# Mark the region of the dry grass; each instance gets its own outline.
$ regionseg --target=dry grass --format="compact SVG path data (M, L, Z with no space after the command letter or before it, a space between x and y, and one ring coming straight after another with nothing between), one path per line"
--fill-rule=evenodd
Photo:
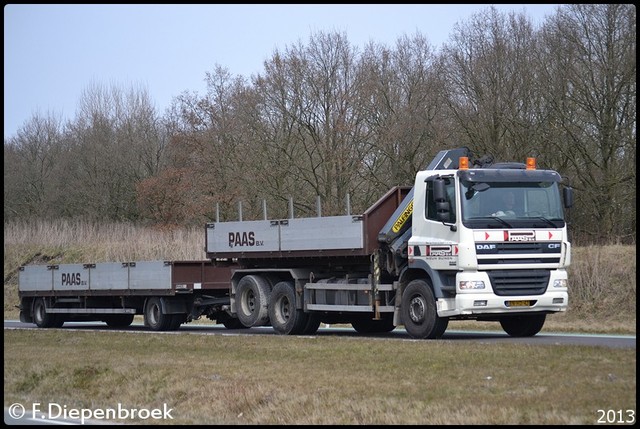
M554 346L534 346L522 344L492 344L335 337L232 336L179 334L167 335L127 332L84 332L64 330L36 330L32 331L5 331L4 388L5 406L14 402L25 404L54 402L77 408L114 408L118 404L130 408L172 408L174 420L143 423L200 424L540 424L596 424L598 409L636 409L636 349L605 349L597 347Z
M4 244L5 258L8 251L15 247L27 249L47 249L48 257L71 262L94 262L169 259L178 260L199 260L207 258L204 251L205 241L205 227L197 228L160 228L136 226L125 223L92 223L80 221L54 221L39 220L30 222L18 221L4 224Z

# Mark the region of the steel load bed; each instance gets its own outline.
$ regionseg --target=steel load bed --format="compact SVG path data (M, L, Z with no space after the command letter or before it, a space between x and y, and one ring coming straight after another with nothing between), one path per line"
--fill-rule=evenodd
M215 266L209 261L140 261L136 262L111 262L87 264L31 265L20 267L19 274L19 292L22 297L53 296L95 296L99 295L126 296L162 295L166 296L203 290L216 295L227 293L234 266L230 264L219 264Z
M411 187L396 186L389 191L361 215L329 216L325 217L246 221L216 222L206 224L206 233L205 246L207 257L213 260L226 259L264 259L306 257L367 256L372 254L379 246L378 234L410 191Z

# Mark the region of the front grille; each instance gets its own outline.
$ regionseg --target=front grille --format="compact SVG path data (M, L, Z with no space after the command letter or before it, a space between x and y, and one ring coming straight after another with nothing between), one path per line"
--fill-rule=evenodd
M487 272L490 279L493 290L496 295L503 296L530 295L539 295L544 294L547 288L550 276L549 270L494 270Z
M476 251L478 255L511 254L561 254L561 242L505 242L503 243L476 243Z
M531 257L527 258L509 258L511 259L503 258L494 259L484 258L478 258L478 263L481 265L487 265L491 264L495 265L506 264L557 264L560 262L560 258L554 257L548 258Z
M481 269L486 269L497 268L501 265L513 265L517 264L522 265L559 264L561 260L561 252L562 246L560 242L507 242L505 243L476 243L476 252L478 260L478 264Z

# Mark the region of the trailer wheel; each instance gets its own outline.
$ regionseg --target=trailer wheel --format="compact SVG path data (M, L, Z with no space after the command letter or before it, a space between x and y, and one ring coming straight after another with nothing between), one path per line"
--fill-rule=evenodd
M432 339L441 337L444 333L448 325L448 319L439 317L437 314L436 301L432 290L429 284L425 280L417 279L410 282L405 289L402 296L401 310L402 318L405 328L411 337L419 339Z
M147 302L144 315L145 325L155 331L164 331L168 330L172 322L172 314L163 314L161 300L159 297L151 297Z
M127 327L131 325L134 319L134 314L116 314L114 315L110 315L104 320L108 327L117 328Z
M535 336L542 328L545 322L546 314L539 315L508 316L500 319L500 323L504 331L509 335L513 337L526 337Z
M269 318L274 329L277 333L287 335L296 335L302 333L307 324L309 318L307 313L300 309L296 309L296 302L295 289L293 283L287 281L283 281L276 284L271 293L269 305Z
M259 276L253 275L247 275L239 281L236 294L237 304L237 317L243 325L248 327L268 325L269 321L268 307L269 301L270 289L269 285L265 279Z
M44 298L39 298L34 302L33 315L33 319L36 325L40 328L57 328L62 327L64 321L60 315L46 312L46 303Z
M308 314L307 322L304 327L300 333L302 335L314 335L317 331L321 323L320 315L315 314Z
M168 330L172 331L177 330L179 329L182 323L186 322L186 315L181 313L177 314L172 314L167 316L170 316L171 320L167 329Z

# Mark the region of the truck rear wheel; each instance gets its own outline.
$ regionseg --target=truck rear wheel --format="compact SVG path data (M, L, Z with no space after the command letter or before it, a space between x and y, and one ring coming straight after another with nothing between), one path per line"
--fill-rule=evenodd
M500 323L504 331L509 335L513 337L528 337L533 336L540 332L545 322L546 314L539 315L508 316L500 319Z
M287 335L292 334L294 335L302 333L308 321L308 316L302 309L296 309L296 301L294 285L291 282L283 281L276 284L271 293L268 311L271 324L277 333Z
M247 275L239 281L236 294L237 306L237 317L243 325L248 327L268 325L269 321L268 306L269 303L270 289L269 285L265 279L256 275Z
M355 319L351 321L352 326L357 332L362 334L383 333L387 333L392 331L395 329L395 325L393 323L393 316L389 317L384 315L380 320L375 320L371 318L361 318Z
M40 328L58 328L63 326L64 321L59 314L46 313L46 303L44 298L39 298L34 302L33 313L33 319L36 325Z
M439 317L437 314L436 301L432 290L429 284L425 280L417 279L410 282L405 289L402 296L401 311L403 324L411 337L421 339L432 339L441 337L444 333L448 325L448 319Z
M155 331L164 331L169 329L173 321L173 315L169 314L164 314L162 311L162 305L160 297L151 297L147 302L144 313L145 325Z
M232 316L225 312L221 312L217 319L216 318L217 323L221 323L227 329L247 329L247 326L243 325L238 318Z

